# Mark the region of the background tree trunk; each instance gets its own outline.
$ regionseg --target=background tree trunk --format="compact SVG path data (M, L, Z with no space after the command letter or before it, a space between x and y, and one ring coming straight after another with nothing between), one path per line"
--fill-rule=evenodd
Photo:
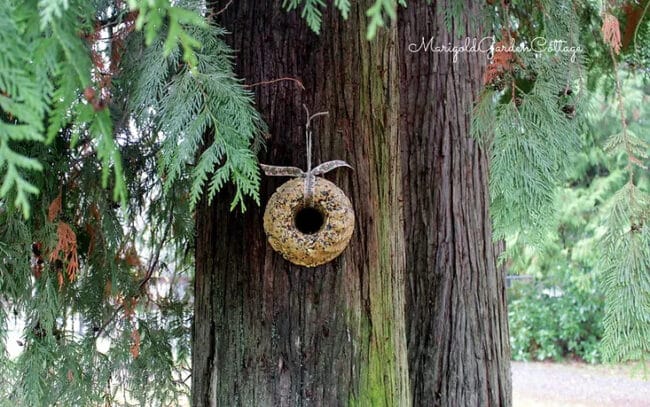
M455 23L450 34L443 20L451 2L435 1L428 7L425 2L410 1L399 13L400 70L402 158L407 269L407 331L410 374L414 406L506 406L511 405L510 356L503 268L496 266L497 250L492 242L489 208L487 156L470 137L470 112L481 86L487 55L480 53L459 53L455 64L451 53L409 52L408 45L433 38L433 45L460 44L459 27ZM482 38L480 31L466 23L471 17L476 18L482 1L466 1L463 7L463 36Z
M398 129L398 88L396 30L382 30L372 43L365 41L365 12L372 1L354 1L348 22L331 10L325 12L321 36L311 33L297 12L287 13L278 1L235 0L219 17L223 26L233 33L227 39L236 51L237 72L248 84L287 76L302 80L305 90L288 81L254 87L257 106L269 125L267 148L261 155L261 163L305 166L304 122L303 102L314 112L327 109L329 116L315 120L314 161L345 159L355 171L339 170L332 177L349 196L356 211L356 229L348 249L334 262L312 269L291 265L267 245L262 226L263 207L271 194L285 179L263 178L261 193L262 209L252 205L245 215L228 211L231 195L221 193L210 207L203 202L197 210L197 228L193 373L193 404L197 406L282 406L315 405L406 406L410 404L404 318L404 254L400 198L401 180ZM212 6L216 11L228 2Z

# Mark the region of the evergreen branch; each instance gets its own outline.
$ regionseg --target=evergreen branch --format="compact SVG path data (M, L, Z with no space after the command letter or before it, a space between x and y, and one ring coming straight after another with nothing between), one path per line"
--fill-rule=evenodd
M372 40L376 36L377 29L385 26L387 17L391 22L397 19L397 4L406 7L406 0L375 0L375 3L366 11L366 15L369 19L366 36L368 40ZM313 32L320 33L322 21L322 9L326 7L324 0L283 0L283 6L287 11L291 11L297 8L300 4L304 4L302 9L301 16ZM345 20L349 17L351 6L350 0L334 0L334 6Z
M351 5L349 0L335 0L334 3L336 8L341 12L341 16L345 19L349 17Z
M197 12L172 5L169 0L146 1L136 0L128 0L129 6L132 11L137 11L138 15L135 25L136 29L144 31L146 44L151 45L162 27L167 27L167 33L163 47L165 56L169 56L176 47L180 46L183 51L183 59L192 69L198 63L195 53L202 44L189 33L188 27L203 28L207 26L205 21Z
M372 40L375 36L378 28L385 26L385 14L392 21L397 19L397 0L375 0L375 2L366 12L366 16L369 17L370 21L368 25L366 36L368 40Z
M56 24L53 28L54 36L58 41L64 53L66 58L77 74L77 78L81 89L84 89L89 86L90 82L89 58L87 53L83 52L85 48L78 37L74 34L63 30Z
M322 20L322 7L326 7L324 0L284 0L283 6L287 11L291 11L296 8L304 1L304 5L300 16L305 20L312 31L318 34L320 31Z
M638 139L629 131L617 58L619 44L615 41L607 41L613 69L618 114L622 129L619 135L615 135L610 142L611 147L622 146L627 157L625 168L627 175L627 183L615 196L607 226L608 230L604 240L605 250L601 259L600 266L607 295L604 324L603 353L605 358L612 361L635 360L643 360L650 355L650 346L647 341L650 334L650 276L647 272L650 267L650 229L647 224L647 215L650 206L645 197L635 184L635 167L646 168L638 156L646 157L647 148L646 143ZM615 17L604 12L603 34L611 37L616 35L606 33L607 22Z
M139 296L153 275L153 273L158 267L162 250L166 244L170 236L171 227L173 223L173 205L169 210L166 224L163 233L151 259L145 274L138 284L138 289L135 298ZM125 305L123 301L113 312L110 317L106 319L100 327L95 331L94 338L96 339L100 337L103 332L107 329L110 324L114 322L118 314L124 309Z
M45 29L49 25L53 24L54 20L61 17L66 10L68 9L69 5L69 0L39 0L38 4L39 12L41 19L41 29Z
M158 102L150 109L156 112L153 116L140 103L145 101L136 96L134 110L141 125L145 127L150 119L164 136L159 166L164 178L164 191L169 192L177 180L184 175L186 167L199 157L192 171L192 184L190 190L190 203L193 208L202 194L203 186L210 180L208 198L211 199L229 178L236 187L234 204L244 208L243 199L247 196L258 202L259 172L255 156L250 149L258 136L261 124L258 113L253 109L250 95L232 76L232 69L229 57L230 51L220 39L221 31L217 27L193 29L192 34L201 40L202 48L196 52L197 64L192 70L182 66L175 72L168 72L178 66L179 49L174 50L159 66L167 67L146 75L144 80L138 79L133 90L134 95L147 94ZM141 75L153 64L147 57L158 58L158 53L152 52L137 60L133 71ZM214 132L213 143L198 154L208 131ZM160 49L160 42L155 42L152 47Z
M30 51L38 49L28 42L23 41L22 30L13 18L16 11L12 4L1 4L5 12L0 18L0 172L3 176L0 188L0 198L5 198L12 192L14 207L21 209L24 217L28 218L30 214L30 196L38 194L38 188L24 176L23 171L42 171L42 164L36 159L19 152L11 146L24 142L42 142L43 120L47 105L50 87L47 83L43 84L44 68L35 66L33 59L43 63L40 59L42 55L39 51L33 56Z
M105 189L108 185L108 181L110 174L110 169L112 164L115 177L115 184L113 188L113 199L124 205L126 204L127 195L121 155L113 137L112 124L108 109L106 108L94 113L90 129L92 135L98 140L97 149L97 155L102 163L102 185Z

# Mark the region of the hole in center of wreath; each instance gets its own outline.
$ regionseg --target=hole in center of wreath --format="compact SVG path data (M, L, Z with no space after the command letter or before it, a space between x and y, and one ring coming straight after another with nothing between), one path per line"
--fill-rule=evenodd
M323 225L325 220L323 213L319 210L313 207L303 207L295 214L294 221L297 230L304 234L313 234L319 231Z

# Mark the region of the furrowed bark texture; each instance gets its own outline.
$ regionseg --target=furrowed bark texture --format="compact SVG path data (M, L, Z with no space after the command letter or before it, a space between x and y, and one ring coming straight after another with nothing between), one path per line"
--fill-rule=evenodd
M314 112L328 110L330 115L314 120L314 161L344 159L354 167L354 171L340 169L328 176L349 195L356 212L355 231L349 246L339 258L326 265L310 269L289 264L267 244L262 227L263 208L270 195L285 179L263 178L261 208L251 205L245 215L228 211L232 194L220 194L211 207L203 201L197 211L197 229L192 397L195 406L405 406L410 405L404 317L404 247L402 226L400 152L398 133L398 86L396 30L382 30L372 44L365 40L366 11L372 1L355 1L347 22L332 10L325 12L321 36L311 33L297 12L286 13L280 1L239 0L231 3L218 19L232 34L226 39L234 49L237 73L249 84L289 76L303 81L304 92L292 80L253 87L256 103L269 126L266 150L260 156L261 163L305 166L304 103ZM216 11L228 2L213 6Z
M401 122L403 185L405 212L405 234L407 245L407 331L410 375L414 406L506 406L511 405L510 356L503 268L495 266L498 250L492 242L488 190L488 158L469 135L471 109L480 89L487 58L485 53L459 53L455 63L452 54L420 50L414 54L407 49L410 43L418 45L433 38L433 46L461 43L461 38L453 38L443 22L444 10L450 7L450 2L435 1L428 7L425 2L409 2L408 8L400 10L399 23L401 102ZM480 1L466 1L463 10L464 36L480 38L484 35L466 21L478 12ZM460 28L454 24L451 31L458 33Z

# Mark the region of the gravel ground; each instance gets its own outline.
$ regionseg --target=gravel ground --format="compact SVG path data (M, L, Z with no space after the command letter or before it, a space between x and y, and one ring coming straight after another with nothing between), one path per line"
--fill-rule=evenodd
M512 362L513 407L583 407L650 407L650 377L643 381L643 372L628 366L595 366L576 363Z

